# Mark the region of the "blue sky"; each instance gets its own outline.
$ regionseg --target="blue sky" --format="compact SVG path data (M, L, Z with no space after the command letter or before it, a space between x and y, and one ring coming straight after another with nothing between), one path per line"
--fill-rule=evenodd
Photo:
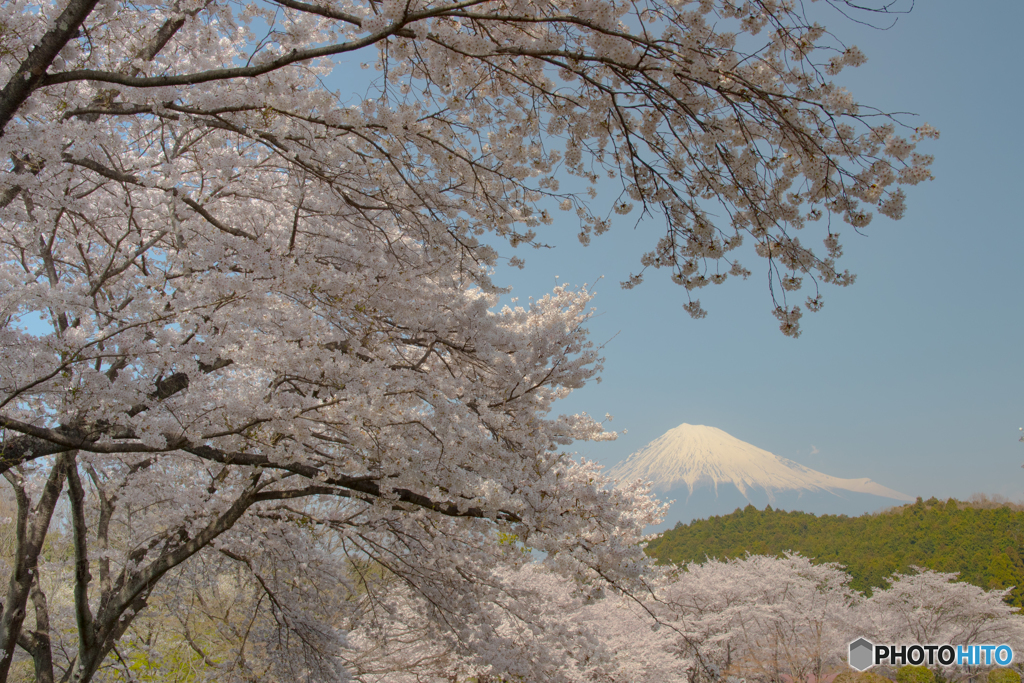
M606 344L604 382L581 389L562 404L562 411L614 415L613 429L629 431L613 443L579 444L579 453L610 466L681 422L712 425L776 454L839 477L867 477L911 495L966 497L977 491L1024 499L1024 444L1017 441L1024 422L1024 232L1020 213L1022 142L1022 58L1018 33L1024 21L1024 4L1005 1L968 4L934 0L920 3L888 31L871 30L831 13L830 29L846 43L858 45L869 61L839 78L860 102L885 110L917 113L910 123L930 122L942 135L925 150L936 154L933 182L908 189L908 215L898 223L878 216L861 236L845 229L845 266L859 275L850 289L827 289L825 310L803 318L803 335L794 341L779 334L763 277L712 287L700 293L709 317L694 322L681 309L686 293L656 272L634 291L618 288L659 233L656 220L633 231L631 217L584 249L577 243L572 223L556 224L540 236L556 249L517 252L527 259L526 271L499 268L496 281L512 285L518 297L539 296L559 282L598 284L598 317L591 326L593 340Z

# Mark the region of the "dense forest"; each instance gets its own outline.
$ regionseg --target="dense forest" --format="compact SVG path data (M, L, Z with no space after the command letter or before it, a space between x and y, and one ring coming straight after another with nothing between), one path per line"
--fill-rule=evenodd
M1021 545L1024 538L1024 511L1021 506L979 497L967 501L931 499L877 513L854 517L826 515L820 517L807 513L748 507L730 514L678 525L651 542L646 552L666 564L741 557L750 554L780 555L787 551L795 551L818 562L835 562L844 566L853 579L851 586L862 591L885 586L888 576L918 566L945 572L958 572L963 580L986 589L1015 587L1006 600L1016 607L1024 606L1024 562Z

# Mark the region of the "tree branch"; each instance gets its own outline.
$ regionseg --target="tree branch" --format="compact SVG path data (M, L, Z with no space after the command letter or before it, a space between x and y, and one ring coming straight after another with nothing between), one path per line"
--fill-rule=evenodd
M219 221L194 199L180 193L177 187L168 189L157 188L169 193L191 208L204 219L219 230L232 235L255 241L257 236L240 229L229 226ZM75 158L67 154L61 155L65 162L91 170L104 177L120 182L145 187L140 178L135 175L111 169L91 159Z
M26 648L33 657L36 679L36 683L53 683L54 677L48 606L46 598L39 585L39 581L34 581L30 593L35 615L35 629L30 635L23 632L19 638L19 645L24 646L22 639L27 637L31 645L31 649Z
M61 456L51 470L41 495L34 509L29 510L30 501L20 474L15 472L7 472L7 479L15 490L18 507L17 546L6 599L0 619L0 681L6 681L26 613L26 606L31 587L38 571L38 560L54 509L63 487L67 469L67 456Z
M74 600L76 621L80 642L80 659L83 652L93 648L93 616L89 605L88 588L90 580L89 561L87 542L88 532L84 506L84 492L77 468L74 451L65 456L68 462L67 471L69 497L71 504L75 566Z
M42 83L47 70L60 51L78 32L81 25L93 10L99 0L70 0L67 6L56 19L54 27L47 31L37 46L32 49L28 56L0 93L0 137L2 137L5 127L36 87Z
M164 574L196 554L224 532L230 529L254 502L261 474L257 472L250 477L249 484L229 508L204 528L173 551L162 555L129 577L117 593L104 599L104 605L96 620L95 638L92 649L80 657L80 674L76 672L78 679L86 680L96 671L103 659L126 630L135 617L145 606L150 592ZM130 609L134 612L130 616L125 613Z

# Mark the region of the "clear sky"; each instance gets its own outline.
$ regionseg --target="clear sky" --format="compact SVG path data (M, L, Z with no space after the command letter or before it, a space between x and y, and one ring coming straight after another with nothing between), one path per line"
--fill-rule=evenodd
M1018 34L1024 22L1024 3L1003 0L974 3L926 0L888 31L871 30L830 12L829 28L846 43L859 46L869 61L838 78L860 102L883 110L913 112L912 125L927 121L941 130L941 138L924 150L936 154L933 182L908 188L908 214L899 223L877 216L861 237L844 229L845 266L859 275L850 289L825 289L825 309L803 317L803 335L794 341L779 334L764 277L757 273L748 280L708 288L699 294L710 315L695 322L682 311L686 293L656 272L632 292L619 287L658 235L658 220L632 230L632 215L584 249L577 243L571 223L557 223L539 237L556 249L517 252L528 260L525 272L498 269L497 282L513 285L520 298L541 295L557 282L600 284L594 304L601 313L591 326L593 340L606 343L603 382L580 390L562 404L563 411L615 416L611 428L629 431L613 443L579 444L579 453L610 466L682 422L711 425L776 454L839 477L867 477L911 495L966 497L977 491L1024 499L1024 444L1017 441L1024 418L1024 228L1021 217L1024 148L1022 128L1024 54Z

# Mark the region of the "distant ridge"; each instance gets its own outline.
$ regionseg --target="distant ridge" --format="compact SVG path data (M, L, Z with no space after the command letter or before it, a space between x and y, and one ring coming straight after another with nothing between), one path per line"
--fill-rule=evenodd
M856 514L888 504L893 500L909 502L914 498L865 478L845 479L822 473L742 441L715 427L683 424L669 431L609 470L609 475L618 482L641 480L651 482L655 493L666 499L674 498L688 509L670 511L670 518L696 517L727 513L748 503L762 507L766 504L823 513Z

